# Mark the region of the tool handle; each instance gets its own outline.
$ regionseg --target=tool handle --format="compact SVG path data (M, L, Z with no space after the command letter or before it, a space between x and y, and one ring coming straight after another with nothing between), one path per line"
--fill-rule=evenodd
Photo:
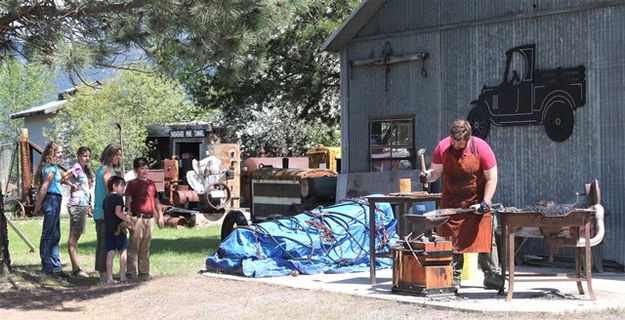
M421 167L422 172L425 172L427 170L426 167L424 156L423 152L421 155L420 153L420 157Z

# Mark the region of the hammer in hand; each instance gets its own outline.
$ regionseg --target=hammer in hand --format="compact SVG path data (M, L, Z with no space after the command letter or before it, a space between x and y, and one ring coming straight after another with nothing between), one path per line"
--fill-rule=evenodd
M418 150L417 155L419 156L421 165L421 173L425 175L427 170L426 167L424 155L426 150L423 148L422 148ZM428 191L429 187L429 183L428 182L424 182L426 183L423 183L423 189L424 191Z

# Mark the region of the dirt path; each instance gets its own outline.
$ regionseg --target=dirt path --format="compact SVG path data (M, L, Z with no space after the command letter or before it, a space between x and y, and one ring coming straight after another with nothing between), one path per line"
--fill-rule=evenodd
M78 286L72 289L44 286L33 288L21 288L19 283L0 282L0 319L64 319L96 319L100 320L119 319L279 319L463 319L573 319L587 317L570 315L561 317L511 314L483 314L431 309L412 304L363 298L346 295L273 286L265 284L219 279L193 274L155 279L148 282L102 286ZM614 312L601 313L601 319L619 319L623 316Z

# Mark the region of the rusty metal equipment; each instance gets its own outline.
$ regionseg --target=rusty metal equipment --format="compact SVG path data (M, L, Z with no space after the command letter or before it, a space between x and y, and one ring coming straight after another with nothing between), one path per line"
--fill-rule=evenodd
M188 208L193 206L200 202L200 198L198 194L194 191L188 189L188 186L177 186L177 190L173 191L173 197L172 201L174 206L182 208Z
M307 153L310 168L316 168L329 169L338 173L340 172L341 168L341 147L326 147L322 145L318 145L316 148L310 149Z
M28 129L22 129L20 133L20 139L17 145L17 151L15 156L20 158L16 162L18 167L17 188L17 196L13 196L5 198L5 206L7 206L7 211L12 211L17 216L32 216L36 200L37 187L33 185L33 174L34 168L37 163L34 163L36 152L40 155L43 153L43 148L29 140ZM68 170L62 165L58 165L64 171ZM12 159L11 168L14 164L15 158Z
M586 186L587 197L586 202L586 209L571 207L566 210L540 210L534 207L528 210L512 208L501 210L503 252L504 261L502 265L502 273L506 276L506 266L505 259L507 255L509 270L507 276L509 282L506 300L511 300L513 295L515 281L520 281L526 282L533 281L576 281L579 294L584 294L582 282L586 282L589 295L591 300L596 300L592 284L592 262L591 247L603 241L604 231L603 217L604 209L600 203L600 193L597 179L590 184ZM557 274L529 274L517 275L525 278L515 280L515 234L523 228L538 228L543 237L552 257L553 253L560 248L567 247L575 248L575 274L566 274L564 278ZM597 224L598 233L591 238L591 227L593 223ZM531 276L538 276L540 279L527 279ZM558 277L553 279L548 279L549 275ZM502 284L500 292L504 289ZM583 238L579 237L583 234Z
M254 222L265 220L275 215L291 215L323 205L333 204L335 199L337 172L327 169L287 169L266 167L253 171L251 178L252 185L251 206L251 212Z
M403 240L398 241L391 249L393 256L393 263L392 292L403 293L424 296L455 294L457 290L453 286L453 253L452 242L435 234L434 228L446 222L452 214L449 212L445 215L435 213L427 215L406 214L405 217L411 221L413 226L417 226L412 232L420 234L412 239L408 236Z
M412 204L416 202L433 201L440 203L441 194L429 194L426 192L413 192L409 194L392 194L381 196L370 196L366 198L369 204L369 249L370 267L369 282L371 285L375 285L377 281L376 276L376 248L375 248L377 228L376 223L375 213L377 209L377 203L383 203L396 204L397 211L396 212L398 223L399 235L402 236L408 234L406 230L407 226L406 220L408 220L407 215Z
M173 156L172 159L166 159L161 161L161 163L163 170L164 188L167 192L167 201L170 205L174 205L174 194L177 189L179 182L180 184L179 175L178 162Z
M207 184L203 190L194 190L187 184L179 180L178 161L174 158L161 161L163 170L152 170L155 171L160 171L163 177L163 188L168 196L167 202L175 207L187 209L195 209L202 212L222 212L229 207L233 207L238 206L240 185L239 180L240 173L239 166L239 146L235 144L214 144L206 147L210 155L219 159L220 166L218 172L213 175L216 177L215 182ZM208 176L207 170L200 170L202 175Z
M264 167L283 168L283 158L277 157L253 157L245 160L241 167L240 185L241 187L241 200L240 202L242 207L251 207L252 189L252 179L251 177L254 171ZM307 157L292 157L288 158L288 168L299 169L304 169L309 168L309 161Z

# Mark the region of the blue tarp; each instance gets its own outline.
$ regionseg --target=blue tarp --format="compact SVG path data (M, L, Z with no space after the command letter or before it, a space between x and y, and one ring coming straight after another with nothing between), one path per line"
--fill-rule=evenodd
M366 199L345 200L339 204L302 213L292 217L265 222L242 228L236 228L220 245L217 251L206 259L206 270L242 275L250 277L263 277L287 275L294 271L304 274L331 273L339 273L369 270L369 208ZM376 253L389 252L390 246L397 241L396 227L397 223L390 205L382 202L376 211ZM390 258L379 258L375 260L377 269L390 267L392 262Z

